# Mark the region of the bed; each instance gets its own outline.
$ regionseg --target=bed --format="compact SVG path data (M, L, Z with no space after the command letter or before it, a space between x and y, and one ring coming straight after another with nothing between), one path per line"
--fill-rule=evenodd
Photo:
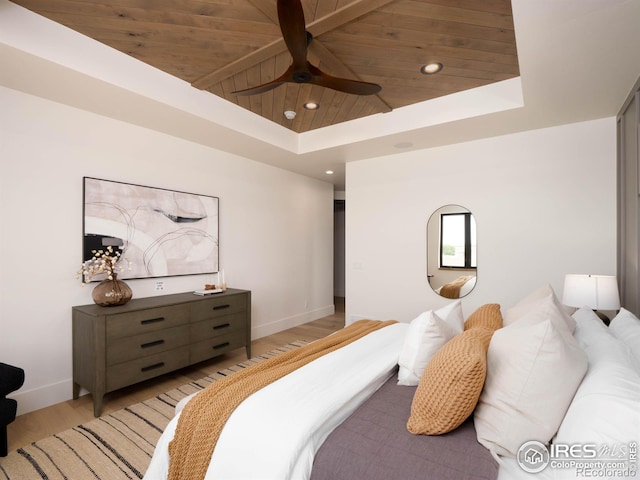
M608 329L590 309L581 309L570 315L560 306L550 286L542 287L509 309L487 304L464 320L459 300L439 310L425 312L408 324L395 322L305 365L250 395L228 417L202 479L340 480L411 479L502 480L576 478L576 466L560 468L557 463L540 464L522 456L519 447L534 439L545 445L597 444L599 458L606 456L602 448L617 448L616 464L630 476L636 466L632 453L640 438L640 320L622 308ZM150 480L169 478L169 446L188 401L183 401L176 409L176 415L161 437L144 478ZM463 343L463 368L451 356L452 345ZM410 429L432 431L437 434L411 434ZM419 416L426 426L415 427L413 419ZM458 376L454 383L441 381L446 376ZM504 325L495 327L496 311ZM461 404L466 404L460 413L452 410ZM524 471L543 467L535 475ZM433 415L433 398L439 398Z

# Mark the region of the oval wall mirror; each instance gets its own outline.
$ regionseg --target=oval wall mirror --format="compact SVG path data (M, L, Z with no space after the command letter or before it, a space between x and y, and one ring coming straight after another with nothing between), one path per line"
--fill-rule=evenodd
M468 209L459 205L446 205L436 210L430 217L427 227L427 274L429 283L434 292L445 298L461 298L469 294L476 285L477 269L477 247L475 218Z

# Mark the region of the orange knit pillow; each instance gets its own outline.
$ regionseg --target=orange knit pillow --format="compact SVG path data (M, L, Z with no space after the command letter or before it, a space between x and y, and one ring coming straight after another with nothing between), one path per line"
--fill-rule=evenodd
M493 331L483 328L474 328L457 335L442 347L431 360L423 373L413 399L410 417L407 424L408 431L414 434L438 435L454 430L466 420L475 408L483 388L486 375L486 354Z
M503 327L503 318L501 313L499 304L485 304L480 307L468 317L464 324L464 330L468 330L477 327L489 329L492 332Z

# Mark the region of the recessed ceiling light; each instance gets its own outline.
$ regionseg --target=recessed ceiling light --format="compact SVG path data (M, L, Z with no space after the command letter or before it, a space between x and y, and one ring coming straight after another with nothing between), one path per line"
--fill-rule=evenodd
M319 109L320 105L318 103L312 102L308 102L304 104L303 107L308 110L315 110Z
M325 172L327 175L331 175L334 174L334 171L332 170L328 170Z
M434 74L440 72L443 68L443 64L441 63L428 63L430 64L423 65L420 70L422 74L431 75L429 74Z

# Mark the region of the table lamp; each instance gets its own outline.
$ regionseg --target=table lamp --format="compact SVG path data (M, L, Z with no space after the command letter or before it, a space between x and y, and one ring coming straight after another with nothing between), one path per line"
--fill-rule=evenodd
M620 310L620 305L619 294L616 276L571 274L566 274L565 279L562 303L568 306L578 308L587 307L591 308L606 325L609 325L610 319L598 310Z

